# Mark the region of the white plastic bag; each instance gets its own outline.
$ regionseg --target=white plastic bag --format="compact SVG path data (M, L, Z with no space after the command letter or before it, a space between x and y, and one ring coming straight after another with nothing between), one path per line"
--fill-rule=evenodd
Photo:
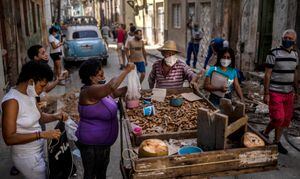
M141 96L140 92L141 88L140 80L138 75L137 72L136 68L130 72L127 77L128 81L128 85L127 88L128 86L126 97L127 100L136 100L140 98Z
M65 121L65 129L67 137L69 140L76 141L78 140L75 134L76 130L77 130L78 126L71 118L67 118L69 119Z

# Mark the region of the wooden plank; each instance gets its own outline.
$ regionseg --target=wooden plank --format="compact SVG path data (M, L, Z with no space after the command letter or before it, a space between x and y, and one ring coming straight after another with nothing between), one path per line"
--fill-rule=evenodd
M146 159L140 159L136 161L136 165L135 172L138 174L142 174L146 176L150 174L153 175L158 175L162 174L162 176L173 177L194 175L205 174L209 174L211 175L217 172L222 172L237 171L242 172L242 169L246 169L260 167L266 167L271 166L276 167L278 154L275 146L268 146L270 147L265 147L246 149L248 148L226 150L210 152L206 152L199 154L180 156L158 157Z
M197 145L201 148L206 151L212 150L214 149L216 145L216 141L215 138L216 138L215 133L216 135L215 128L215 124L213 119L212 121L210 114L209 116L209 111L208 109L200 108L198 112L197 125Z
M247 126L248 118L246 115L245 117L243 117L239 119L233 123L228 126L226 130L225 137L227 137L236 131L244 126ZM244 130L246 129L244 128L243 128ZM247 131L242 131L245 132Z
M218 113L214 115L215 129L215 133L216 139L215 137L216 143L215 150L220 150L225 149L226 141L226 132L228 124L228 116L227 116L223 114Z
M165 156L161 157L141 158L136 160L136 171L149 170L154 170L164 168L180 166L185 166L196 164L205 164L210 165L220 163L235 162L241 162L240 158L240 154L253 154L250 152L255 152L259 154L265 153L271 157L269 162L277 160L278 153L276 145L272 145L268 146L251 148L240 148L224 150L212 151L207 151L200 153L180 156L180 155ZM244 165L248 165L260 163L266 163L259 160L254 160L254 162L247 164ZM255 159L256 155L249 155L249 161L251 157Z
M231 100L224 98L223 97L220 101L219 110L220 108L221 113L226 115L228 116L232 116L233 110L232 104Z
M144 140L148 139L152 139L152 138L164 140L175 139L177 140L184 139L196 138L197 136L197 130L188 130L190 131L173 132L164 133L160 134L144 134L140 136L136 136L133 134L132 133L134 140L134 147L137 146L139 146Z

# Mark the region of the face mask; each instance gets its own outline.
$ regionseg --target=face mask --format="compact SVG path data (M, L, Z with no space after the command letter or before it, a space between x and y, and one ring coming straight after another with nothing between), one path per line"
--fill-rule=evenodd
M288 48L292 47L295 43L294 41L288 40L284 40L283 38L282 43L282 44L284 48Z
M176 55L172 55L172 56L165 58L165 61L166 65L170 66L171 68L177 61Z
M99 83L97 84L105 84L106 82L106 80L101 80L97 82Z
M231 63L231 59L221 59L221 61L220 61L222 66L224 67L228 67Z
M26 91L28 96L33 97L37 97L38 96L35 89L35 85L33 81L33 85L29 85L27 86L27 90Z

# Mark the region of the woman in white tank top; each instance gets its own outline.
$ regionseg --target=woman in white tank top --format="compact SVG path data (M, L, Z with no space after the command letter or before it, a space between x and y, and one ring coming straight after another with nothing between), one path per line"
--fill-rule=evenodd
M30 61L23 66L17 82L17 86L9 91L4 97L2 101L2 108L3 136L5 143L11 147L12 160L17 169L28 179L42 179L46 178L46 168L44 158L44 150L43 152L44 139L59 139L61 132L58 130L41 131L41 127L39 121L43 123L51 122L57 120L66 120L67 116L65 113L47 114L40 112L36 104L36 98L43 90L47 83L53 79L53 73L50 67L46 64L33 61Z

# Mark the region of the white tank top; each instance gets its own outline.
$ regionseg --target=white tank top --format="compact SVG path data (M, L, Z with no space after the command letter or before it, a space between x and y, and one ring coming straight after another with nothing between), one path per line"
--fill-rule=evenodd
M33 97L31 97L22 93L15 89L11 89L2 99L2 103L8 100L15 99L18 103L18 108L19 106L18 113L16 123L16 133L22 134L33 133L39 131L41 131L41 127L39 123L39 118L40 120L41 115L36 105L36 99ZM18 152L27 153L36 153L38 149L40 151L43 145L44 140L40 139L42 140L36 140L32 142L26 144L14 145L12 146L12 150L13 154L15 152L20 153Z

